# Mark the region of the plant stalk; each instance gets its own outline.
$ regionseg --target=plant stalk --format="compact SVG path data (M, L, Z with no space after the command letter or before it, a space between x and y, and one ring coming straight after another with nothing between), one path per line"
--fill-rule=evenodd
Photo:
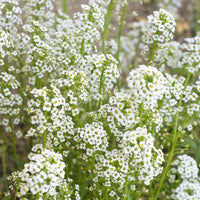
M10 116L9 120L9 124L11 128L11 135L12 145L14 157L17 165L17 170L19 167L19 165L17 161L18 160L17 157L18 157L16 151L16 146L14 132L12 123L11 118Z
M129 1L130 0L127 0L127 5L125 2L123 12L122 11L122 16L120 22L121 25L120 26L118 38L118 42L117 53L118 69L118 70L120 74L120 59L119 57L121 45L121 38L124 25L125 17L127 9L127 8ZM119 75L118 82L118 88L120 92L121 89L121 79Z
M178 111L175 117L175 123L173 131L173 136L172 147L169 153L169 154L168 158L167 163L163 171L160 183L157 189L154 197L153 200L157 200L159 194L162 187L167 174L167 173L172 161L175 149L177 142L178 139L181 132L182 131L177 131L178 129L178 123L179 113ZM191 75L191 73L188 73L188 75L186 79L184 84L184 88L178 103L178 109L181 105L183 96L183 92L184 92Z
M115 3L114 0L111 0L108 6L107 14L106 15L104 25L104 29L102 39L102 51L104 55L105 53L105 41L106 43L109 27L109 23L110 25L111 18Z
M150 59L150 64L153 63L155 50L156 50L157 42L158 41L154 41L151 52Z
M3 175L5 182L5 188L7 192L8 190L7 176L6 167L6 145L5 147L4 145L5 149L3 149L2 155L2 159L3 171Z
M103 76L105 69L104 67L103 67L100 79L99 93L100 94L99 105L99 109L101 106L102 98L101 98L103 83Z
M47 136L46 129L43 133L43 147L46 148Z
M62 5L63 13L67 13L67 0L62 0Z

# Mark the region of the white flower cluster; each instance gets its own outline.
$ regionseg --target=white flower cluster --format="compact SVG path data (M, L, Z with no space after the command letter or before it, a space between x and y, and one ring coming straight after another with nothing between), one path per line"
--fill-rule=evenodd
M184 51L182 56L181 65L191 73L197 73L200 68L200 57L199 53L200 47L200 37L198 36L197 36L193 38L186 38L185 41L186 43L183 44L182 47Z
M94 2L102 6L100 7L105 15L108 9L108 5L110 4L111 0L89 0L89 4L94 3ZM127 4L127 0L116 0L114 5L115 5L117 11L119 11L122 6L124 6L124 4Z
M147 29L144 34L143 38L144 42L148 44L153 44L154 42L165 43L163 42L168 42L173 39L173 34L175 31L175 27L176 23L172 15L167 11L163 9L158 10L160 11L154 11L154 14L149 16L148 17L148 25Z
M155 148L154 143L154 139L150 133L148 133L147 129L144 127L139 127L134 131L128 131L124 133L123 139L125 142L126 148L123 150L130 156L129 161L132 168L132 172L131 173L135 174L137 170L138 172L138 180L140 181L144 181L145 185L149 185L151 180L160 173L162 172L162 168L161 165L164 160L164 156L162 151Z
M198 178L198 174L199 170L196 162L193 158L185 154L183 155L179 155L175 161L173 162L173 166L177 166L177 174L178 172L181 176L181 179L194 179Z
M11 132L12 130L12 125L10 124L18 125L20 122L20 113L23 100L20 94L16 93L16 90L20 87L20 83L17 80L15 76L6 72L1 72L0 75L0 92L1 90L0 97L0 113L3 118L2 119L0 123L2 125L5 127L6 132ZM11 68L10 66L10 70L12 71Z
M19 1L13 0L1 0L0 5L0 26L3 30L7 31L13 35L15 35L17 33L17 29L15 25L20 25L22 24L22 20L20 16L21 13L22 15L22 10L19 5Z
M181 179L180 184L173 190L173 194L171 196L172 199L177 200L187 199L188 200L194 199L196 200L200 199L200 178L198 175L199 170L196 162L193 158L185 154L183 155L179 155L176 160L172 163L172 170L171 168L172 173L169 180L173 183L173 182L177 181L174 179L176 178L175 174L179 174Z
M86 69L87 78L89 75L89 79L88 81L90 85L90 89L91 93L94 99L98 99L103 97L99 94L102 94L102 91L109 92L111 88L112 89L114 85L117 81L117 79L120 75L117 65L117 61L112 55L108 54L106 56L104 55L99 55L93 54L95 55L85 57L88 61L88 62L87 66L90 67L90 71L87 71ZM81 69L85 66L80 66L81 68Z
M51 27L54 23L54 21L55 13L53 12L54 6L54 1L56 0L26 0L23 8L24 14L26 17L26 24L31 24L36 18L38 22L44 24L44 22L47 27ZM54 34L54 31L53 32Z
M131 90L131 94L135 100L137 104L143 103L144 106L148 108L154 108L158 106L158 100L161 100L166 90L166 87L167 81L163 74L155 68L150 66L140 65L139 67L131 71L127 79L128 85Z
M36 89L32 91L32 95L33 94L35 98L40 98L35 101L33 99L28 102L28 113L34 114L31 118L31 122L33 125L36 124L38 125L36 129L34 128L30 128L26 136L28 137L36 135L40 136L46 131L48 131L48 145L50 145L50 147L52 142L54 146L58 146L60 142L65 142L66 138L65 139L64 133L66 132L73 135L73 131L74 123L69 115L66 115L66 112L71 112L75 114L76 109L73 111L69 103L67 103L61 94L59 89L52 85L50 90L49 88L49 90L45 87L41 89ZM71 97L70 103L75 104L76 104L77 100L76 98ZM70 91L68 95L70 96Z
M161 44L155 54L155 59L154 59L156 62L164 64L166 66L173 68L178 68L182 67L180 63L180 60L182 56L182 52L180 48L181 47L180 43L175 41L172 41L168 43Z
M106 187L114 183L118 183L122 188L127 178L131 182L135 185L134 181L144 182L144 184L149 185L151 180L160 173L161 173L162 169L161 165L164 159L162 151L155 148L154 144L154 140L150 133L148 133L146 127L139 127L133 131L129 131L125 132L123 137L120 143L120 150L115 149L106 152L105 155L106 156L100 155L95 159L98 161L95 168L96 168L97 178L99 179L104 178L106 182L105 183Z
M98 51L98 45L104 26L104 8L100 7L97 3L107 6L112 2L108 0L91 0L88 5L81 5L83 12L76 12L72 18L58 10L57 16L54 11L53 0L24 0L20 2L13 0L1 0L0 5L0 62L1 67L0 78L0 108L1 120L0 125L4 126L6 131L14 132L14 125L26 125L23 133L33 141L32 151L28 156L29 160L21 171L14 172L9 179L12 183L11 189L16 198L27 199L98 199L106 199L107 195L112 199L120 199L139 191L134 191L138 184L147 189L155 177L162 173L164 157L161 147L168 148L166 144L169 140L164 137L172 130L174 117L179 122L184 121L184 127L178 127L177 132L186 127L190 130L193 129L185 117L186 112L188 117L199 116L199 81L194 85L184 85L185 78L172 76L163 73L154 67L153 56L156 62L172 67L178 66L180 57L186 55L187 59L183 58L180 64L189 69L189 65L199 68L200 60L198 56L200 38L187 39L188 44L182 45L185 51L183 55L179 49L179 44L175 42L157 45L157 43L169 42L173 37L175 26L174 18L166 11L161 9L148 17L149 25L145 31L145 23L134 23L137 30L131 31L127 37L122 38L122 42L127 41L122 46L125 55L133 50L126 58L122 58L126 62L135 56L136 62L130 61L137 64L137 51L143 46L141 33L145 32L144 37L146 44L153 44L151 59L152 66L146 65L141 65L130 72L127 79L128 89L120 89L120 63L110 54L103 54ZM197 195L198 170L194 162L190 159L179 156L177 172L183 181L174 191L173 198L177 198L180 191L185 190L187 181L189 186L194 187L193 194ZM117 10L126 4L126 0L112 1ZM12 133L13 155L17 153L14 146L15 135ZM127 44L130 40L134 47L129 48ZM184 195L191 195L190 192L184 191ZM111 46L117 48L112 39ZM35 143L41 140L43 141L43 145ZM9 140L10 136L6 136L4 140ZM75 188L70 186L72 180Z
M64 87L63 95L65 95L69 97L69 102L68 102L71 107L72 104L76 105L76 104L81 101L85 101L85 102L89 101L89 91L88 93L89 87L88 78L85 73L84 71L76 70L63 70L61 75L65 77L60 78L52 79L52 84L59 88L59 89L63 90ZM76 87L76 91L74 94L73 90L75 90ZM69 109L70 111L70 108Z
M13 47L13 43L11 35L9 33L2 30L1 29L0 27L0 65L3 66L4 64L4 60L6 56L7 52L6 50L9 48ZM15 54L15 52L12 53Z
M175 200L189 200L193 199L196 200L200 200L200 182L196 180L192 181L188 181L187 179L184 179L177 188L176 187L175 193L176 194L172 195L172 199Z
M178 9L182 6L183 1L181 0L164 0L161 2L159 2L159 7L165 8L167 10L174 13L174 14L178 13Z
M32 149L33 152L28 155L30 162L25 164L23 170L15 172L9 177L9 180L12 180L14 185L10 187L15 187L15 182L17 186L17 190L16 197L25 197L31 194L36 195L38 199L42 199L44 196L44 194L48 197L54 198L63 196L65 199L69 199L71 193L68 187L68 184L65 179L65 164L62 160L62 154L56 153L52 150L43 148L41 144L36 144ZM17 184L19 181L19 185Z
M73 55L74 54L79 54L78 56L80 57L80 54L90 54L93 50L96 50L96 46L94 45L94 41L95 37L98 41L99 40L101 35L100 32L103 28L104 24L104 16L101 11L98 5L94 3L90 4L92 5L82 5L83 13L78 12L74 14L73 19L70 19L70 17L60 12L59 14L59 18L56 20L58 21L56 29L56 41L55 39L56 49L55 54L57 54L59 60L61 61L61 59L66 62L64 58L63 59L63 54L66 55L66 53L62 53L68 51Z
M102 125L93 122L92 124L87 124L83 127L85 128L78 128L78 132L77 132L80 136L81 143L80 145L80 149L85 149L88 156L91 156L97 151L105 152L107 147L108 147L107 134Z

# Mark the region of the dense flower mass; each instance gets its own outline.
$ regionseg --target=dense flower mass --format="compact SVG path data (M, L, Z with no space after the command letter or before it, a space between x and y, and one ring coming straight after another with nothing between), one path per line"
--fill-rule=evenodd
M51 150L43 148L41 144L36 144L32 149L33 152L28 155L30 162L25 164L23 170L15 172L9 178L9 180L12 180L14 185L10 187L15 187L15 184L18 185L16 189L17 190L16 195L18 197L24 197L30 193L40 198L44 197L44 195L47 197L58 198L62 196L66 199L69 199L71 193L68 187L68 185L65 179L65 174L64 167L65 169L65 164L62 159L62 155Z
M166 89L166 86L167 82L165 78L162 73L155 68L150 66L141 65L140 67L131 71L127 80L128 81L128 85L131 90L132 96L134 96L135 100L138 104L143 102L144 106L146 106L152 109L153 108L158 106L158 100L162 99Z
M168 42L173 39L173 34L175 31L175 27L176 23L173 16L170 13L163 9L158 10L160 11L154 11L154 14L149 16L148 17L148 25L149 25L146 31L145 32L143 39L147 44L152 44L153 42L157 42L161 43Z
M17 199L26 200L72 200L91 199L95 200L148 199L172 199L176 200L191 199L198 200L200 195L199 162L199 150L200 82L199 78L200 60L200 36L185 39L183 43L173 41L176 23L174 17L166 10L162 9L155 11L145 20L136 17L136 12L132 13L135 21L130 26L132 30L123 32L127 7L131 1L127 0L91 0L81 5L78 12L66 14L66 1L63 1L63 11L57 9L54 0L1 0L0 5L0 124L0 150L2 161L2 169L3 177L0 181L5 183L5 193L0 193L0 199L7 200ZM181 0L176 2L164 0L165 7L176 4L176 8L180 7ZM119 29L114 29L116 22L120 24Z
M200 178L198 175L199 170L196 162L193 158L185 154L177 157L177 159L171 164L173 165L172 172L170 176L170 183L177 182L180 184L173 190L173 194L171 195L172 199L176 200L187 199L200 199ZM180 180L176 180L176 176L174 176L178 174L180 175Z
M195 73L199 71L200 65L200 58L199 54L200 46L200 37L198 36L197 36L193 38L186 38L185 41L186 43L183 44L182 47L185 51L183 54L183 57L181 61L182 66L187 69L187 71L191 73Z
M159 62L164 64L164 66L174 68L181 68L182 66L180 62L182 55L181 47L180 43L175 41L170 41L172 42L162 44L155 54L155 61ZM162 67L161 70L163 71Z

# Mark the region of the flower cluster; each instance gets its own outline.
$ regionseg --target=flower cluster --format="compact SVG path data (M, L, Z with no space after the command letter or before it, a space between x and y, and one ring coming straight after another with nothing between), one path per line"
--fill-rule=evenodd
M140 65L139 67L131 71L127 79L129 88L131 89L131 94L134 98L136 103L140 104L141 103L148 108L152 109L158 106L158 100L161 100L166 90L167 81L163 74L155 68L150 66Z
M172 166L171 173L169 181L172 183L179 181L179 185L174 189L172 196L171 194L171 198L175 200L188 199L200 199L200 179L198 175L199 170L196 162L193 158L185 154L183 155L179 155L176 160L172 163L173 168ZM176 179L176 175L179 174L181 180L177 180Z
M164 43L164 42L168 42L173 39L173 34L175 31L175 27L176 23L173 17L170 13L163 9L158 10L160 11L154 11L154 14L149 16L148 17L148 25L147 29L144 34L143 39L147 44L151 44L155 42Z
M7 174L5 159L7 154L13 154L12 159L20 168L7 179L11 182L6 198L10 200L13 194L18 199L70 199L138 199L151 198L156 199L161 187L173 199L198 199L199 193L199 172L196 162L189 155L178 156L172 167L164 163L164 151L170 165L174 156L178 142L184 137L191 136L195 129L194 125L199 125L200 107L200 81L197 77L200 64L200 37L188 38L184 44L172 41L176 23L171 14L162 8L148 17L148 23L140 20L132 25L134 29L121 38L123 23L121 27L118 40L109 37L111 15L113 11L118 13L114 20L118 20L123 6L123 20L129 0L90 0L88 4L81 5L82 11L76 13L71 17L61 11L55 11L54 0L1 0L0 5L0 108L2 133L0 137L0 143L4 144L0 150L3 154L3 175L6 180ZM29 148L28 159L21 170L15 140L24 135L24 147L29 140ZM170 173L170 184L175 188L169 194L163 186L167 181L165 175ZM147 49L152 46L149 58L139 57L141 48ZM176 68L187 69L182 73L174 75L167 74L169 67L172 72ZM151 192L153 187L158 188L158 192ZM126 66L132 63L131 70ZM163 181L159 183L159 174ZM163 174L163 166L167 167ZM14 147L6 151L10 146ZM11 135L6 134L11 131ZM170 145L171 140L174 144Z
M82 149L86 150L86 154L89 156L92 156L96 151L105 152L107 147L108 147L107 134L103 127L101 125L94 123L92 124L86 124L84 128L79 128L77 132L80 136L79 138L81 141L80 145L80 149Z
M172 41L168 43L161 44L155 54L155 61L161 64L164 64L164 68L165 67L177 68L181 68L182 66L180 62L181 58L182 58L182 54L181 47L180 43L175 41ZM163 67L163 66L161 66L162 70L164 70Z
M154 145L154 140L151 134L146 131L148 130L144 127L139 127L132 131L126 131L123 136L119 142L118 146L121 148L115 149L105 152L104 157L102 154L95 157L97 162L95 166L95 171L94 171L96 175L95 182L99 182L100 180L104 179L105 181L104 185L107 187L111 187L112 191L117 192L116 187L117 185L122 189L127 180L128 180L132 187L135 187L136 182L144 182L144 184L149 185L151 180L160 173L161 173L162 169L161 165L164 159L162 151L160 149L156 149ZM114 183L116 186L112 186Z
M67 132L69 134L73 134L73 129L74 123L69 115L66 115L66 111L67 112L75 113L75 110L73 111L70 106L65 100L61 94L59 89L52 85L52 89L51 90L46 88L38 89L33 90L32 93L37 100L35 102L33 99L28 102L28 113L32 114L31 118L31 122L33 125L37 124L37 128L35 129L34 127L30 128L26 135L27 137L34 136L40 136L44 133L48 131L48 144L50 147L53 143L54 146L58 146L60 143L65 142L65 139L64 132ZM77 102L76 98L72 98L74 99L70 101Z
M45 196L48 198L49 197L56 199L56 198L63 197L66 199L70 199L70 190L67 183L65 179L65 164L62 159L62 154L56 153L52 150L43 148L41 144L37 144L32 148L32 152L28 156L30 163L26 163L23 170L15 172L9 177L9 180L13 181L13 186L10 187L16 187L16 197L26 197L30 193L37 196L40 199Z
M21 95L16 92L20 85L19 81L16 78L16 77L9 73L5 72L1 72L0 75L0 92L1 90L0 99L0 113L3 118L2 117L1 123L5 128L6 132L11 132L13 128L13 125L18 125L20 122L21 118L20 113L21 109L20 109L23 102ZM10 67L9 71L12 71L12 67Z
M175 15L178 11L178 10L182 5L183 1L181 0L164 0L161 2L159 2L159 7L165 8L167 10L174 13Z
M184 50L182 57L181 64L187 71L191 73L197 73L200 67L200 58L199 54L200 46L200 37L198 36L197 36L193 38L186 38L185 41L186 43L183 44L182 47Z

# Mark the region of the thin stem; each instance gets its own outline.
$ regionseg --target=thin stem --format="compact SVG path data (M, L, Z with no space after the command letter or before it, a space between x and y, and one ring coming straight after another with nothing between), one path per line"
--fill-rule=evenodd
M195 15L195 32L196 34L199 30L199 22L198 21L200 17L200 4L199 0L196 0L195 2L196 6L195 6L196 8L195 12L196 10Z
M109 28L109 23L110 25L111 18L115 3L114 4L114 0L111 0L108 6L107 14L106 15L104 25L104 29L102 39L102 51L104 55L105 53L105 41L107 40L107 36Z
M178 116L179 116L177 113L175 120L174 130L173 132L175 136L173 140L172 147L168 157L167 163L163 171L162 177L158 188L155 194L154 200L156 200L159 194L161 189L167 173L173 157L174 152L178 137L179 137L180 132L177 132L178 122Z
M86 107L87 112L90 112L90 102L88 100L87 105L87 109Z
M2 158L3 172L3 176L4 178L6 191L8 191L8 185L7 181L6 177L7 179L6 165L6 145L2 147L4 147L2 154Z
M108 200L108 190L106 186L105 196L105 200Z
M31 136L29 139L29 150L30 152L33 146L33 138Z
M126 179L124 186L124 200L128 199L127 198L127 181Z
M76 118L78 122L80 127L82 127L82 124L78 115L76 115Z
M150 59L150 63L152 63L154 59L154 55L156 48L157 45L157 41L154 41L151 52Z
M99 105L99 109L101 106L102 98L101 98L103 83L103 76L105 68L103 67L100 79L99 93L100 94Z
M41 78L38 78L37 76L37 85L38 89L41 89L42 87L42 82Z
M84 49L85 37L82 41L81 45L81 49L80 52L83 57L84 51Z
M175 117L175 122L173 132L173 136L172 147L169 153L169 154L166 166L165 167L162 174L161 181L160 181L158 189L156 191L155 195L153 199L156 200L159 194L163 184L169 168L171 164L171 162L173 158L174 153L177 142L178 139L181 132L182 131L177 131L178 129L178 123L179 113L178 111ZM183 92L184 92L191 75L191 73L188 73L188 75L186 79L184 84L184 88L178 103L178 109L181 105L183 96ZM185 123L185 119L183 122ZM186 119L187 115L185 118Z
M150 182L149 189L149 197L151 200L152 196L152 182Z
M117 61L119 62L120 61L119 58L120 51L121 45L121 38L124 25L124 22L127 9L127 6L129 2L129 0L127 0L127 4L124 5L124 10L123 8L122 16L120 22L121 25L120 26L118 38L118 42L117 53Z
M122 16L120 22L121 23L119 31L118 40L117 54L118 68L119 73L120 71L120 61L119 57L121 45L121 38L124 25L125 17L127 9L127 6L129 2L129 0L127 0L127 5L125 2L124 7L122 14ZM118 88L120 92L121 89L121 79L119 75L118 82Z
M135 46L135 56L133 57L132 64L132 68L134 68L136 60L138 56L139 49L139 45L141 41L142 36L142 32L141 30L138 37L138 41L136 45Z
M44 130L43 135L43 147L46 148L47 136L46 130Z
M67 0L62 0L62 3L63 13L67 13Z
M10 117L9 119L9 124L11 128L11 135L12 145L14 157L16 161L17 167L18 169L19 165L17 161L18 159L17 160L16 146L14 132L12 122Z

